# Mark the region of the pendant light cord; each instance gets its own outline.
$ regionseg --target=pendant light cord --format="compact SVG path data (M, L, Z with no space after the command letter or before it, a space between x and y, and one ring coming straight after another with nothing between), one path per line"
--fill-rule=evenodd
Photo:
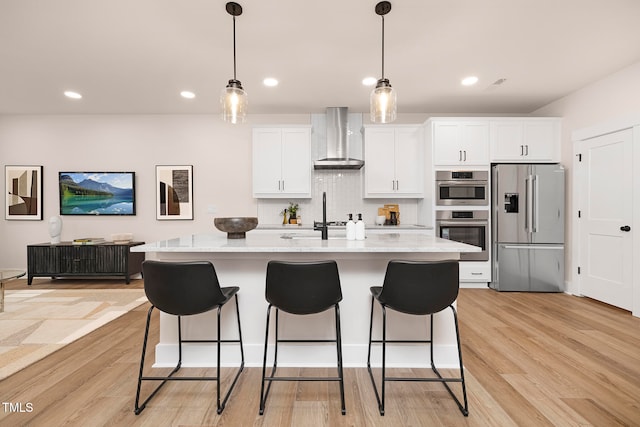
M382 21L382 74L381 78L384 79L384 15L381 15Z
M233 16L233 48L234 68L233 70L234 80L238 80L236 78L236 18L237 17Z

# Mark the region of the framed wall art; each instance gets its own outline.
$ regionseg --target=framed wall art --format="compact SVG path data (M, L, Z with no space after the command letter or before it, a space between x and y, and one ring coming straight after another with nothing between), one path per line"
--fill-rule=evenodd
M42 178L43 166L15 166L7 165L5 168L5 219L10 220L42 220Z
M58 181L60 201L60 215L92 215L96 216L115 215L136 215L135 184L135 172L81 172L63 171L58 173Z
M193 165L188 165L184 166L158 165L156 168L156 220L193 220Z

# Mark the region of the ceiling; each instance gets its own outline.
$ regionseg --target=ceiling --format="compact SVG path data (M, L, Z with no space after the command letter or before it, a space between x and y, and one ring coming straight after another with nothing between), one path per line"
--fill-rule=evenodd
M218 114L220 92L233 76L232 17L226 13L224 0L1 0L0 5L0 114ZM392 0L392 9L385 19L385 74L398 93L398 113L494 114L499 113L525 114L640 60L640 0ZM365 76L381 77L381 18L374 13L375 0L238 0L245 12L236 19L237 75L249 96L249 112L257 114L310 113L322 112L326 106L347 106L354 112L367 112L370 89L360 83ZM459 80L468 75L479 76L478 85L463 88ZM61 94L67 89L83 93L83 100L69 100ZM263 86L264 77L275 77L281 82L275 89ZM197 97L188 101L179 96L181 90L193 90ZM504 77L504 85L492 85Z

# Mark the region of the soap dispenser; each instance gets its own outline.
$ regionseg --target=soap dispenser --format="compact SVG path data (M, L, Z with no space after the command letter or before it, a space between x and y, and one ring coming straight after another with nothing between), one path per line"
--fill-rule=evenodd
M362 215L360 212L358 215L358 219L355 225L355 239L358 240L364 240L365 238L365 227L364 223L362 219Z
M356 238L356 225L354 221L353 220L353 216L350 212L348 221L346 225L346 236L347 240L355 240Z

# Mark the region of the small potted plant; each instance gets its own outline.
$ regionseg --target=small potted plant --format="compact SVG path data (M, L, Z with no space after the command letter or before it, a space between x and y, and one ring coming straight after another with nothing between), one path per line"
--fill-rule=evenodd
M289 224L297 224L297 211L299 210L299 206L298 203L296 203L290 202L287 211L289 214Z

